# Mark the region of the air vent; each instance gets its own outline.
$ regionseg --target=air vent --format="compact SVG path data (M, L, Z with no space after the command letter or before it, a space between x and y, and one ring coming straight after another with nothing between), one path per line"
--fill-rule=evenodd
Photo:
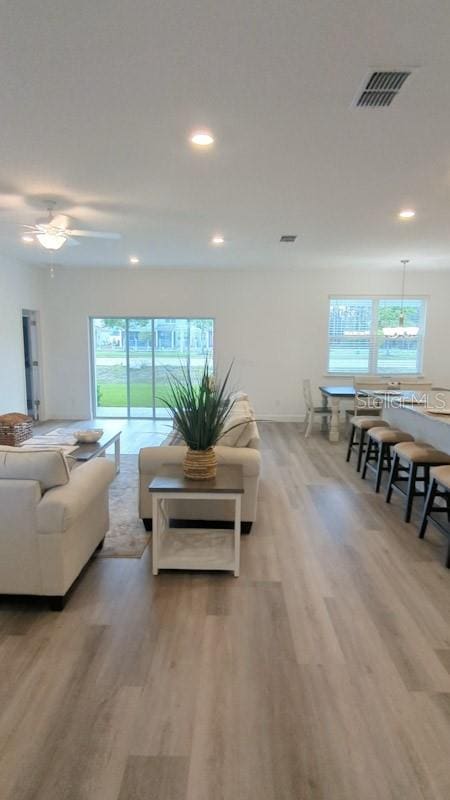
M384 108L390 106L404 84L406 80L412 73L412 68L402 70L397 71L391 70L379 70L371 71L364 81L362 90L356 96L352 104L356 108Z
M280 242L287 243L292 243L296 241L297 235L282 235L280 239Z

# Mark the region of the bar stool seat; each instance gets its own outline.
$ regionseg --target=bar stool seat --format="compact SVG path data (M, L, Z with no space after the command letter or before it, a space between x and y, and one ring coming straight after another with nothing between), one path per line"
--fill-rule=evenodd
M368 442L365 455L364 464L361 477L365 480L367 469L370 469L376 473L376 479L375 490L378 494L380 490L382 475L383 471L391 470L391 447L402 442L414 442L414 437L409 434L397 429L387 428L378 425L368 430Z
M450 463L449 465L436 467L431 470L431 477L437 481L443 488L450 492ZM447 453L447 458L450 462L450 457Z
M368 430L374 427L385 427L389 428L390 426L388 422L381 419L377 419L376 417L364 416L353 416L350 421L350 424L354 425L358 429Z
M347 452L346 461L350 462L352 452L355 448L357 452L357 472L360 472L363 454L365 450L366 438L367 431L375 426L380 427L390 427L389 423L374 416L362 416L354 415L350 420L351 429ZM359 435L356 440L356 432L359 431Z
M450 455L436 449L430 445L416 440L413 442L403 442L398 444L394 447L394 451L398 453L400 458L420 464L428 463L431 466L446 465L450 464Z
M425 503L423 514L419 531L419 538L424 538L429 521L448 538L448 544L445 564L447 568L450 568L450 465L448 466L439 466L432 468L430 473L431 481ZM437 513L445 513L447 517L447 525L442 524L441 521L432 516ZM437 497L441 498L444 502L439 505L435 505L435 501ZM446 457L450 460L450 455Z
M383 427L376 426L369 429L369 437L378 443L382 443L391 445L395 445L399 443L414 442L414 437L397 429L391 428L387 429Z
M400 442L393 447L394 454L385 502L390 502L394 490L406 497L405 516L405 522L410 522L414 497L426 497L430 481L430 468L436 466L450 463L450 455L436 449L424 442ZM417 488L417 482L423 482L424 486L423 492ZM402 483L407 483L406 489L402 489ZM419 468L422 473L419 475Z

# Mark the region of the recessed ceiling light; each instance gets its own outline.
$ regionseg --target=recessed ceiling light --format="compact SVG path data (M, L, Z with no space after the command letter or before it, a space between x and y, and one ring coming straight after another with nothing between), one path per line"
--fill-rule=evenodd
M206 130L199 130L192 133L190 140L192 144L202 147L206 147L212 145L214 142L214 138L210 132Z
M135 256L130 256L129 259L129 263L132 264L138 264L139 262L139 258Z
M215 235L211 240L211 243L214 245L218 246L224 244L225 240L223 236L219 235Z
M416 213L415 210L411 209L403 209L398 213L399 218L404 219L410 219L414 217Z
M23 235L21 240L27 243L32 243L34 242L34 238L30 235Z

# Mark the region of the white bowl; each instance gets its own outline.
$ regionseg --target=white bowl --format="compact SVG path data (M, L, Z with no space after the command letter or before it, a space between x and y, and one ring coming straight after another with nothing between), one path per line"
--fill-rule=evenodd
M74 431L73 434L75 438L78 443L95 443L100 439L103 434L103 429L90 429L86 430L82 430Z

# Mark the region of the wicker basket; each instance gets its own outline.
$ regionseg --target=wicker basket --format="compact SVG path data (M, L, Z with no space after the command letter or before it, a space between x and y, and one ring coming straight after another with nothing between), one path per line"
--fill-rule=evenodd
M0 417L0 445L14 446L18 446L31 437L32 433L33 422L32 418L21 414L7 414Z
M188 447L183 464L183 470L186 478L194 480L210 480L216 477L217 467L217 459L214 449L211 447L206 450L192 450Z

